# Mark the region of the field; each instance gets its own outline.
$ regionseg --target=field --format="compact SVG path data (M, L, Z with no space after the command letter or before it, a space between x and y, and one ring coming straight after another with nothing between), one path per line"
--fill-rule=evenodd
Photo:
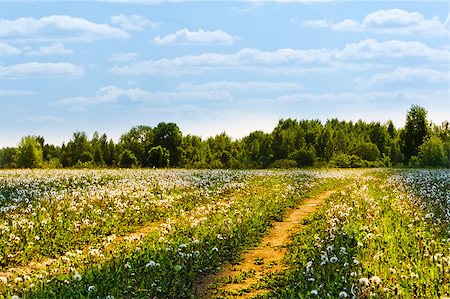
M0 171L0 298L195 298L199 297L316 298L441 298L450 296L450 178L448 170L373 170L250 171L196 170L16 170ZM321 197L325 199L312 214L305 218L283 246L281 264L278 268L262 258L254 258L254 266L266 269L268 274L242 288L236 287L231 291L225 286L249 281L257 270L241 271L239 280L223 278L208 286L208 296L198 292L207 277L218 275L226 265L238 265L245 260L243 253L257 250L263 237L269 235L271 227L283 222L288 212L300 208L306 200Z

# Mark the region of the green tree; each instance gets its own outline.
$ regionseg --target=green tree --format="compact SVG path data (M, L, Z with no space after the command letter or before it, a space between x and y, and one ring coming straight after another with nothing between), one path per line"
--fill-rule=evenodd
M148 154L149 164L150 166L159 167L157 168L164 167L168 167L170 164L170 153L168 150L161 146L157 146L152 148L151 148Z
M17 167L22 168L35 168L42 167L43 161L43 152L41 146L36 137L32 136L24 136L21 140L17 148L15 158L15 162Z
M422 166L434 166L432 167L441 166L448 166L448 158L445 150L443 141L439 137L432 135L419 147L419 155L420 161Z
M153 147L154 133L153 129L148 126L135 126L131 130L120 137L119 146L119 152L120 152L126 149L132 152L138 160L139 165L144 166L148 166L148 151Z
M119 157L119 166L121 167L128 168L138 166L138 161L134 153L127 149L123 150Z
M167 123L161 122L153 129L154 133L154 145L159 145L163 147L169 151L170 155L170 166L178 166L179 161L180 157L180 151L179 147L182 142L182 134L178 126L174 123Z
M182 143L179 148L180 150L180 157L179 166L189 168L203 168L207 167L208 148L206 144L200 137L193 135L187 135L182 137Z
M381 158L380 152L378 148L374 143L370 142L363 142L355 146L353 153L355 154L364 160L371 161L375 161Z
M15 164L14 162L14 158L16 154L16 149L12 147L8 147L0 149L0 168L13 168Z
M406 116L406 122L404 130L402 132L402 138L403 144L402 151L407 161L413 156L418 156L419 148L429 134L430 130L427 118L427 111L422 107L416 105L412 105Z

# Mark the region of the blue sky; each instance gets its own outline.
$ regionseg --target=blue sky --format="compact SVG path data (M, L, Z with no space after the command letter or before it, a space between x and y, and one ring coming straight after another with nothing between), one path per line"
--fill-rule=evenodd
M403 126L406 112L413 103L424 106L435 124L450 119L449 88L450 45L449 40L449 4L444 1L387 2L369 1L186 1L105 0L99 1L0 1L0 146L15 146L23 135L42 135L51 143L59 144L70 139L74 131L85 131L91 136L94 131L104 132L116 140L133 126L142 124L154 126L161 122L176 122L183 132L207 137L225 131L234 138L239 138L255 130L271 131L280 118L362 120L384 122L390 119L398 126Z

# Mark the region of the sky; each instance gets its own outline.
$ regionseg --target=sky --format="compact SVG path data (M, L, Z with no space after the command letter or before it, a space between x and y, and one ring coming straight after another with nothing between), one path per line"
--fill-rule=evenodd
M332 118L350 121L385 122L391 119L398 128L404 125L406 113L413 104L423 106L428 112L429 119L437 124L450 119L450 33L449 3L445 1L353 1L311 0L235 1L117 0L87 1L0 1L0 147L17 145L24 135L41 135L47 142L59 145L70 140L74 131L85 131L90 137L96 130L117 141L121 135L136 125L156 126L159 122L175 122L184 134L194 134L205 138L224 132L235 138L240 138L255 130L271 131L280 119L318 119L324 122Z

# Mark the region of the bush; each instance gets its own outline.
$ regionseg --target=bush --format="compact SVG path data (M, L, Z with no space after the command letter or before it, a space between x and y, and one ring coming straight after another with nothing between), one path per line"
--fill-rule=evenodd
M280 160L276 160L273 164L272 162L271 168L287 169L292 168L297 168L297 163L295 160L287 159L278 159Z
M334 155L330 161L330 165L334 167L343 168L356 168L365 167L369 166L367 162L367 161L362 160L359 156L354 155L350 155L342 153Z
M128 168L137 166L138 165L138 161L134 153L127 149L125 149L121 154L119 158L119 166L122 167Z
M296 151L291 154L291 158L296 161L299 167L304 166L312 166L314 163L316 159L316 155L313 147L309 149L301 149Z
M425 166L437 167L441 166L448 166L448 158L445 151L443 142L438 136L432 136L426 140L419 148L420 165Z

